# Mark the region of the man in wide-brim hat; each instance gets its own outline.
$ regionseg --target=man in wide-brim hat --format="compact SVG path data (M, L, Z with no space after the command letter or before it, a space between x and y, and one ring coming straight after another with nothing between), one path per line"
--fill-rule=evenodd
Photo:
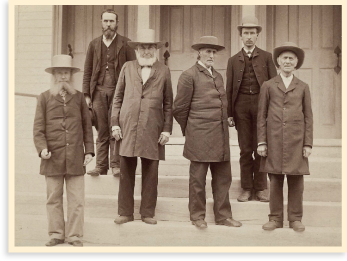
M227 82L226 86L228 101L228 115L229 127L236 127L240 151L240 173L242 193L236 199L240 202L246 202L253 198L253 193L256 200L263 202L268 202L267 183L267 173L259 172L260 156L256 154L257 144L257 129L256 125L257 121L258 97L263 82L275 77L277 73L275 66L273 62L271 53L265 51L257 47L256 43L259 34L263 29L258 23L258 19L253 16L245 16L242 20L242 24L237 27L244 46L240 52L229 58L226 72Z
M218 39L213 36L202 36L198 43L193 44L192 48L198 52L198 61L189 69L183 72L179 78L173 113L176 120L180 125L183 135L186 139L184 147L183 156L191 161L189 175L189 205L190 219L195 226L200 229L208 228L205 221L206 209L206 200L205 187L208 168L210 168L212 176L212 188L214 200L214 206L215 224L220 225L239 227L242 224L232 218L231 206L229 199L229 190L232 178L231 173L229 140L229 136L227 116L227 100L224 88L223 77L213 67L217 52L226 48L218 44Z
M85 167L92 159L94 152L92 126L87 104L82 93L74 89L72 80L72 74L80 70L72 65L72 58L68 55L55 55L52 60L52 66L44 70L53 75L53 81L50 89L40 94L38 99L33 129L34 141L39 157L41 157L40 174L45 175L47 188L47 201L46 205L48 220L48 232L50 239L45 246L53 246L64 243L66 238L69 244L76 246L83 246L84 202L84 175L86 171ZM66 183L67 203L67 229L65 226L63 204L63 192L64 182Z
M120 140L120 163L121 173L118 198L118 216L114 222L118 224L122 224L134 220L134 196L135 174L137 163L137 158L141 157L142 169L142 183L140 213L142 221L148 224L156 224L158 220L154 219L157 199L158 174L159 160L165 160L165 145L168 141L172 130L173 119L172 112L173 93L169 68L157 60L157 51L164 43L155 40L155 31L151 29L143 29L137 32L137 40L127 44L135 49L137 60L126 62L121 70L113 102L111 115L112 133L116 140Z
M280 70L280 74L272 79L264 83L261 89L259 100L258 119L258 154L262 157L260 167L260 171L269 173L270 183L270 207L269 222L263 225L263 230L271 230L283 227L283 189L284 177L287 176L288 190L288 215L289 227L298 232L305 230L305 226L301 222L303 214L303 205L304 175L310 175L309 171L308 158L311 153L313 142L313 119L309 86L293 75L293 72L301 67L304 61L305 52L294 43L287 42L282 45L274 49L274 61L276 65Z

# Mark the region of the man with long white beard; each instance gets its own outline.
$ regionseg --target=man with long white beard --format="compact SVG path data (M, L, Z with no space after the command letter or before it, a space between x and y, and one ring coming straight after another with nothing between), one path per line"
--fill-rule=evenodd
M91 161L94 154L94 150L92 128L89 110L82 93L74 89L71 79L72 74L81 70L71 66L72 58L68 55L55 55L52 61L52 67L47 68L45 71L52 74L54 80L50 89L40 94L37 105L33 129L34 141L38 154L41 159L40 174L45 175L47 188L47 200L48 232L50 239L45 246L53 246L64 243L66 237L69 244L76 246L83 246L84 202L84 175L86 171L85 166ZM63 191L64 181L66 182L67 204L67 215L66 230L65 226L63 204Z
M95 126L98 134L96 142L96 168L87 172L91 176L106 175L110 166L113 176L118 176L120 171L119 152L119 144L117 144L111 134L111 129L110 118L112 102L114 93L121 69L125 62L133 60L136 58L134 50L127 45L129 39L117 33L118 23L118 15L112 9L108 9L102 12L101 17L103 35L91 41L89 45L85 61L83 81L83 92L88 106L93 107L96 118L96 122ZM110 161L109 158L109 149L110 151Z
M134 196L135 174L137 163L137 157L141 157L142 169L142 183L140 212L142 221L148 224L156 224L157 222L154 218L157 199L158 174L159 160L165 160L165 145L168 141L172 130L173 119L172 112L173 94L169 67L157 61L156 52L164 43L155 41L155 32L151 29L145 29L138 32L136 42L128 42L128 44L135 49L137 60L125 63L120 74L115 93L111 114L112 134L116 140L120 140L120 163L121 173L118 198L118 216L114 223L121 224L134 220Z

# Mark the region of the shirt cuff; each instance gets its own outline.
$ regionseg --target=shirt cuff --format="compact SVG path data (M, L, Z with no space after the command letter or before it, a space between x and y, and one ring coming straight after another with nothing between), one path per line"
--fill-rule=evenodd
M162 132L161 134L169 138L170 137L170 133L168 132Z
M259 145L257 146L263 145L267 145L267 143L265 142L261 142L257 144Z
M120 126L112 126L112 131L117 130L121 130Z

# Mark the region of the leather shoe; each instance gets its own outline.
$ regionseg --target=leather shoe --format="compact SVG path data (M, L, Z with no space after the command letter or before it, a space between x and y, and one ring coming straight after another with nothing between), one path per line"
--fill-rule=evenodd
M74 240L76 241L69 242L67 243L76 247L83 247L83 245L82 241L78 240Z
M267 192L266 194L266 190L261 190L263 191L257 191L256 194L256 200L259 200L261 202L269 202L269 198Z
M236 199L240 202L246 202L251 199L252 195L251 191L249 190L243 190L243 191L239 197Z
M107 170L102 170L98 168L95 168L95 169L88 171L87 174L92 176L107 175Z
M141 217L142 221L146 223L147 224L152 224L153 225L157 224L157 220L153 219L155 218L149 217Z
M289 222L289 226L291 229L292 227L294 231L299 232L303 232L305 230L305 226L300 222L302 221L291 221Z
M192 221L192 224L196 226L196 227L200 229L204 229L207 228L207 224L204 220L200 219L198 220Z
M120 168L118 167L112 167L112 173L114 177L119 177L120 175Z
M234 218L229 218L225 219L221 221L216 222L216 225L223 225L231 227L241 227L242 225L242 223L233 219Z
M117 224L121 224L129 222L134 220L134 216L132 215L130 216L119 216L113 221Z
M283 222L278 221L274 220L269 220L267 223L262 226L263 229L269 231L273 230L277 228L283 228Z
M54 246L58 244L62 244L64 243L64 239L51 238L53 239L49 239L51 240L44 245L49 246Z

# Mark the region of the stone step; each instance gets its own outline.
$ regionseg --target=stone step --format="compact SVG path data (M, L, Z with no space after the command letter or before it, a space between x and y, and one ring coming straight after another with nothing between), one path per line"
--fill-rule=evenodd
M342 223L341 219L342 211L341 203L337 202L312 202L304 201L304 213L302 221L306 225L316 227L341 227ZM269 208L268 203L253 201L241 203L231 199L231 206L233 213L233 217L237 220L255 225L262 225L268 220ZM172 198L158 197L155 217L161 221L189 221L188 198ZM117 215L117 208L118 204L116 195L86 195L85 204L85 217L92 218L107 218L114 219ZM16 192L15 197L15 215L45 215L46 208L45 207L46 197L44 193L22 193ZM206 222L214 222L213 205L213 200L209 198L206 205ZM139 211L140 198L138 195L135 199L135 218L140 219ZM284 208L284 219L287 220L286 208L287 205L285 201ZM64 196L64 207L66 207L66 200ZM289 224L286 220L284 224Z
M87 248L85 247L136 246L151 246L155 247L160 246L240 246L298 246L302 247L307 246L341 246L342 242L342 237L341 228L335 227L315 227L307 224L305 231L301 233L295 232L287 227L270 231L266 231L262 230L260 225L253 225L244 221L243 226L239 228L231 228L223 226L218 226L208 222L208 228L204 230L198 230L188 221L181 222L173 221L159 221L157 225L148 225L138 220L120 225L114 224L113 218L94 218L86 217L84 225L84 236L83 240L84 244L83 252L87 252L94 251L95 248ZM47 224L47 220L46 215L29 215L21 214L16 216L15 246L43 246L48 241ZM53 248L63 248L74 247L66 243Z
M304 201L341 202L341 180L337 179L324 179L305 177ZM188 198L189 186L189 176L160 176L158 187L158 196L161 197L184 198ZM119 183L119 177L114 177L111 175L106 175L94 177L85 174L85 191L86 195L118 195ZM22 175L16 175L16 191L26 193L35 193L39 191L43 193L45 192L45 180L43 176L30 174L31 175ZM240 178L234 176L229 192L231 199L236 199L242 192ZM136 175L134 196L141 196L141 175ZM206 196L212 199L211 177L209 173L206 179ZM284 190L284 198L287 199L288 190L285 179Z

